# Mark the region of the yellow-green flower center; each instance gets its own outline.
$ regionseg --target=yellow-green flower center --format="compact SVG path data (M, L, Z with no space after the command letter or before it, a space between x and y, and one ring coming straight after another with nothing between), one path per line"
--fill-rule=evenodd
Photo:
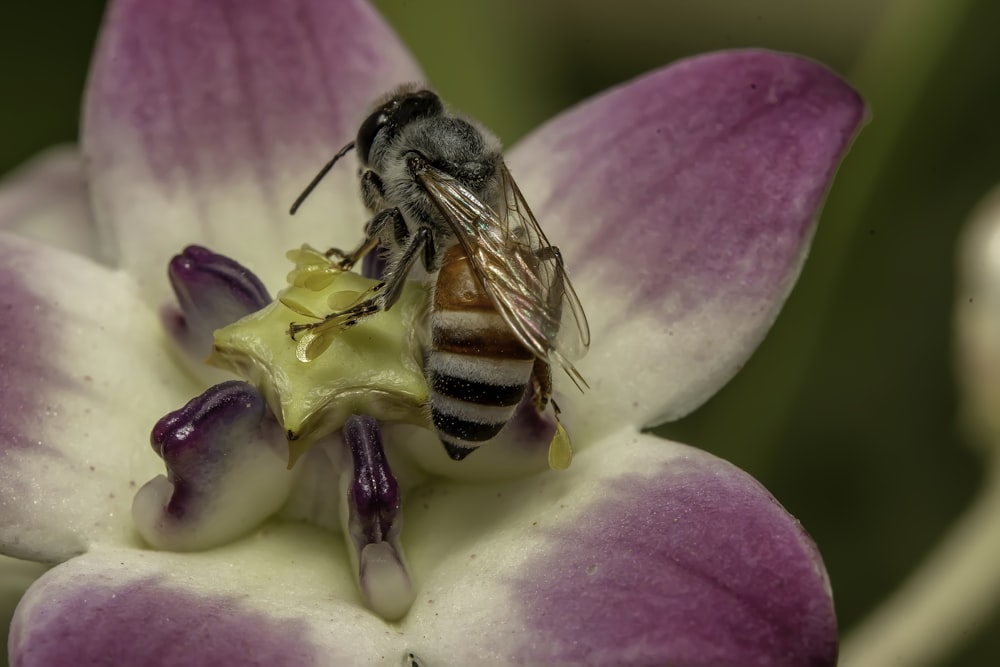
M290 465L318 439L340 428L351 414L368 414L379 420L424 425L428 422L423 410L429 394L419 360L419 338L428 300L427 289L420 283L409 281L395 307L348 329L321 326L292 337L289 332L292 324L321 323L325 316L369 291L377 283L353 273L339 270L318 251L307 247L287 253L296 266L288 277L289 285L271 305L217 331L209 363L244 377L261 391L285 430L288 439Z

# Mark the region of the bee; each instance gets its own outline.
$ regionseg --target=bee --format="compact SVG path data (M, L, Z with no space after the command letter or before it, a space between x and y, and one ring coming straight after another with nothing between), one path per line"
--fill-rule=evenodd
M542 412L551 399L551 364L559 364L581 390L587 383L571 362L585 354L591 338L584 310L568 278L559 249L549 243L504 162L499 140L479 124L449 111L436 93L408 85L384 97L361 125L356 136L325 165L290 208L292 215L338 160L355 148L360 159L360 195L373 216L366 225L364 239L354 250L329 249L326 256L346 271L378 247L385 250L386 265L379 284L354 303L311 324L290 324L291 337L304 332L315 335L346 328L394 305L411 270L420 261L432 287L429 342L424 359L432 423L450 458L460 460L499 434L532 385L534 406Z

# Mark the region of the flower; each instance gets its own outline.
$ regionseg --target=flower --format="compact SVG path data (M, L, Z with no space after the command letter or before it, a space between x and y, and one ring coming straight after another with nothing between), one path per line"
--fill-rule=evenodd
M828 582L817 549L798 524L748 475L706 453L645 434L640 429L694 410L737 371L772 323L801 266L823 194L864 113L859 96L824 67L796 57L756 51L713 54L675 64L605 94L554 120L509 153L509 166L550 238L560 246L592 325L594 345L581 367L592 390L559 398L578 453L570 470L474 480L505 450L484 448L459 464L441 454L424 462L422 473L439 474L403 496L405 545L416 598L403 619L390 624L363 606L344 544L331 531L301 522L274 520L231 542L184 553L150 549L138 536L129 508L139 486L162 471L162 463L142 444L156 420L217 380L187 366L161 326L156 309L168 294L162 270L177 251L195 242L239 260L273 290L287 268L276 249L354 240L365 217L350 169L336 170L294 221L285 208L331 151L353 135L368 103L395 85L422 77L389 28L361 1L118 2L110 6L85 102L82 147L93 217L68 204L47 229L77 254L8 233L0 237L2 412L0 431L0 551L12 557L57 563L25 595L12 623L9 652L15 664L396 664L411 653L422 664L835 664L836 628ZM254 392L237 382L216 389L228 423L257 424L243 432L254 471L276 437ZM301 517L344 497L317 464L290 490L285 511ZM41 203L74 198L45 162L22 180L44 196L19 207L0 205L14 228ZM379 452L377 426L365 419L348 424L360 454ZM401 446L422 447L416 427L385 427L382 438L414 438ZM273 489L248 484L235 490L268 506ZM184 407L154 427L153 441L170 433L170 422ZM193 480L190 488L217 491L214 479ZM65 152L57 157L64 174L77 168ZM25 190L11 185L7 202Z

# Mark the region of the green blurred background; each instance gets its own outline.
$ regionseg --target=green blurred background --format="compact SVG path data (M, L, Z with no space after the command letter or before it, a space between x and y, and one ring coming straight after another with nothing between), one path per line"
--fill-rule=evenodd
M915 567L974 496L983 478L983 461L959 428L951 345L955 237L972 206L1000 177L1000 125L994 120L1000 99L1000 4L992 0L842 0L819 3L790 0L562 1L486 3L381 1L377 3L418 57L444 99L495 129L509 145L549 116L589 95L683 56L712 49L752 46L799 52L824 62L853 82L870 102L872 119L849 155L831 193L802 278L771 335L737 379L695 415L662 429L665 434L728 458L760 479L815 537L831 573L842 629L848 630ZM60 4L3 2L0 6L0 175L49 144L75 139L78 107L103 1L77 0ZM987 627L971 635L952 665L1000 664L1000 613L995 613Z

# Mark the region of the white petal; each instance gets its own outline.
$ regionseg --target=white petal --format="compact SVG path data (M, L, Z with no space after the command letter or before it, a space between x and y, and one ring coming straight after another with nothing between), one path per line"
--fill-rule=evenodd
M89 198L83 180L83 169L79 154L75 147L63 146L50 149L40 154L0 181L0 230L11 232L90 257L99 257L99 246L96 229L91 215Z
M155 314L141 301L130 278L78 256L12 236L0 235L0 348L0 544L1 552L28 559L59 561L84 550L90 543L134 541L129 508L137 486L163 469L148 443L150 430L157 418L195 392L165 351Z
M694 449L636 433L622 433L580 453L568 471L538 475L516 485L432 486L404 498L404 537L419 593L402 628L415 639L410 648L428 664L620 664L833 665L836 657L836 624L827 578L815 546L801 528L756 481L724 461Z
M770 327L794 282L807 252L819 206L842 156L864 117L864 102L848 84L822 65L797 56L750 50L706 54L675 63L600 95L558 117L521 143L511 154L511 169L553 243L559 244L592 327L592 350L578 366L593 388L593 397L569 424L602 433L623 423L644 427L682 416L704 402L740 369ZM570 385L562 405L568 409L578 394Z
M286 269L280 253L305 241L322 248L360 238L366 217L359 199L354 156L340 165L295 218L289 217L288 207L321 167L337 151L354 138L368 105L395 85L422 77L405 49L374 9L360 0L302 0L291 5L283 0L245 0L230 3L117 1L110 6L92 68L85 107L82 138L99 222L112 226L122 265L139 276L147 293L162 295L165 289L160 277L169 257L191 243L203 244L244 264L272 288L280 284Z

